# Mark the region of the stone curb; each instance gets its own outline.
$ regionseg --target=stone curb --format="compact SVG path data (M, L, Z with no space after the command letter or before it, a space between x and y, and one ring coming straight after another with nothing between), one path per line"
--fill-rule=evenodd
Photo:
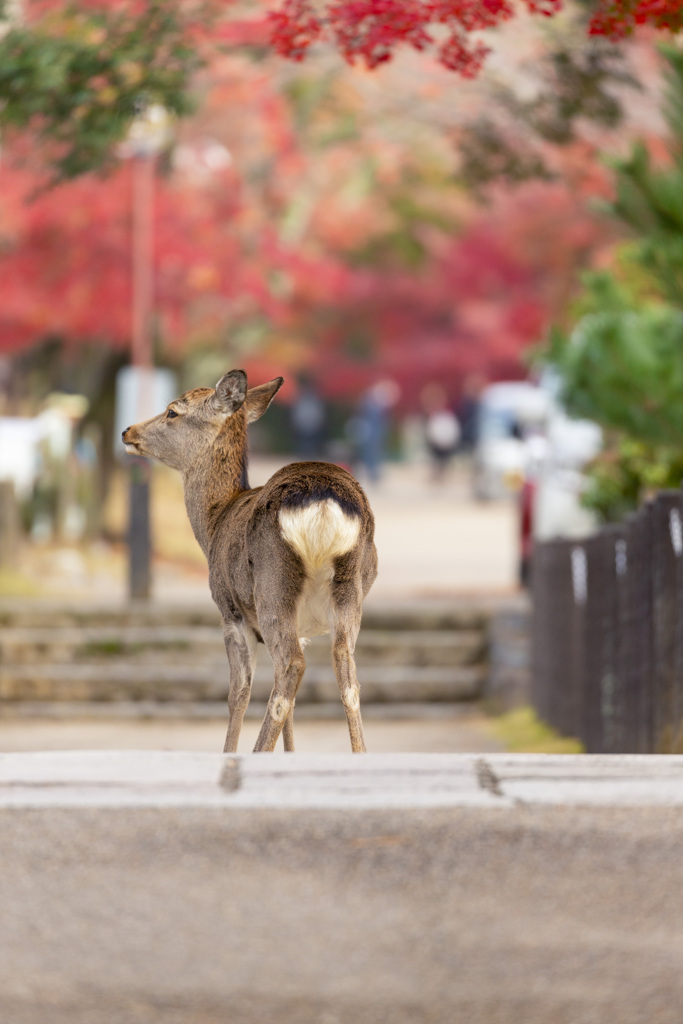
M241 809L293 808L367 809L464 807L511 810L526 806L644 807L683 806L683 756L640 755L418 754L316 755L230 755L152 751L65 751L0 754L0 808L97 807L217 807Z

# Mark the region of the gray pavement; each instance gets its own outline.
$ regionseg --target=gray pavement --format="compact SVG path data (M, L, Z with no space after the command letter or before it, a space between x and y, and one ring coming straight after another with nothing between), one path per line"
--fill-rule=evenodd
M502 755L422 757L367 756L326 758L145 753L135 756L101 752L0 756L0 935L0 1019L11 1024L223 1024L416 1024L604 1024L680 1024L683 1001L683 760L679 758L561 758Z

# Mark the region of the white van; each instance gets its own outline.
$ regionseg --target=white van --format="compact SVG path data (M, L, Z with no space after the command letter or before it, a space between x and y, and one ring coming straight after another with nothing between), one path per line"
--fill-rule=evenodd
M543 389L529 382L503 382L490 385L482 391L478 413L477 436L474 452L473 469L473 495L479 500L499 499L518 492L525 478L530 457L535 457L533 450L534 440L543 438L548 420L552 399Z
M474 495L481 500L491 500L520 492L523 486L532 492L525 497L530 503L531 531L535 540L545 540L557 537L584 537L597 528L595 516L580 504L584 483L583 468L602 448L602 431L594 422L569 418L558 398L558 380L552 373L545 373L538 385L527 382L507 382L491 385L482 392L479 414L479 432L474 455Z

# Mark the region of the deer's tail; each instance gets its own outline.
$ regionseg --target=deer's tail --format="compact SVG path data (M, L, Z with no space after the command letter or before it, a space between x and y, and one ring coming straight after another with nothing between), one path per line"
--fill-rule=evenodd
M280 508L279 517L282 536L301 558L308 571L315 572L336 558L352 550L358 542L361 529L361 516L349 507L343 508L340 502L332 496L297 507Z

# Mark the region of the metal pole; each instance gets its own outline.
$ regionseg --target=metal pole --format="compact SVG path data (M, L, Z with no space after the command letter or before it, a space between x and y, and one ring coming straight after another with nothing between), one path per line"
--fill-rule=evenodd
M132 160L132 365L142 370L152 370L152 357L151 317L153 302L153 209L155 160L152 154L136 154ZM129 594L131 599L149 600L151 589L150 469L146 460L134 458L130 470L129 537ZM146 419L149 414L149 403L140 386L138 420Z
M150 154L140 154L133 157L133 184L132 267L132 365L149 370L152 366L151 317L153 300L153 216L154 182L154 157Z

